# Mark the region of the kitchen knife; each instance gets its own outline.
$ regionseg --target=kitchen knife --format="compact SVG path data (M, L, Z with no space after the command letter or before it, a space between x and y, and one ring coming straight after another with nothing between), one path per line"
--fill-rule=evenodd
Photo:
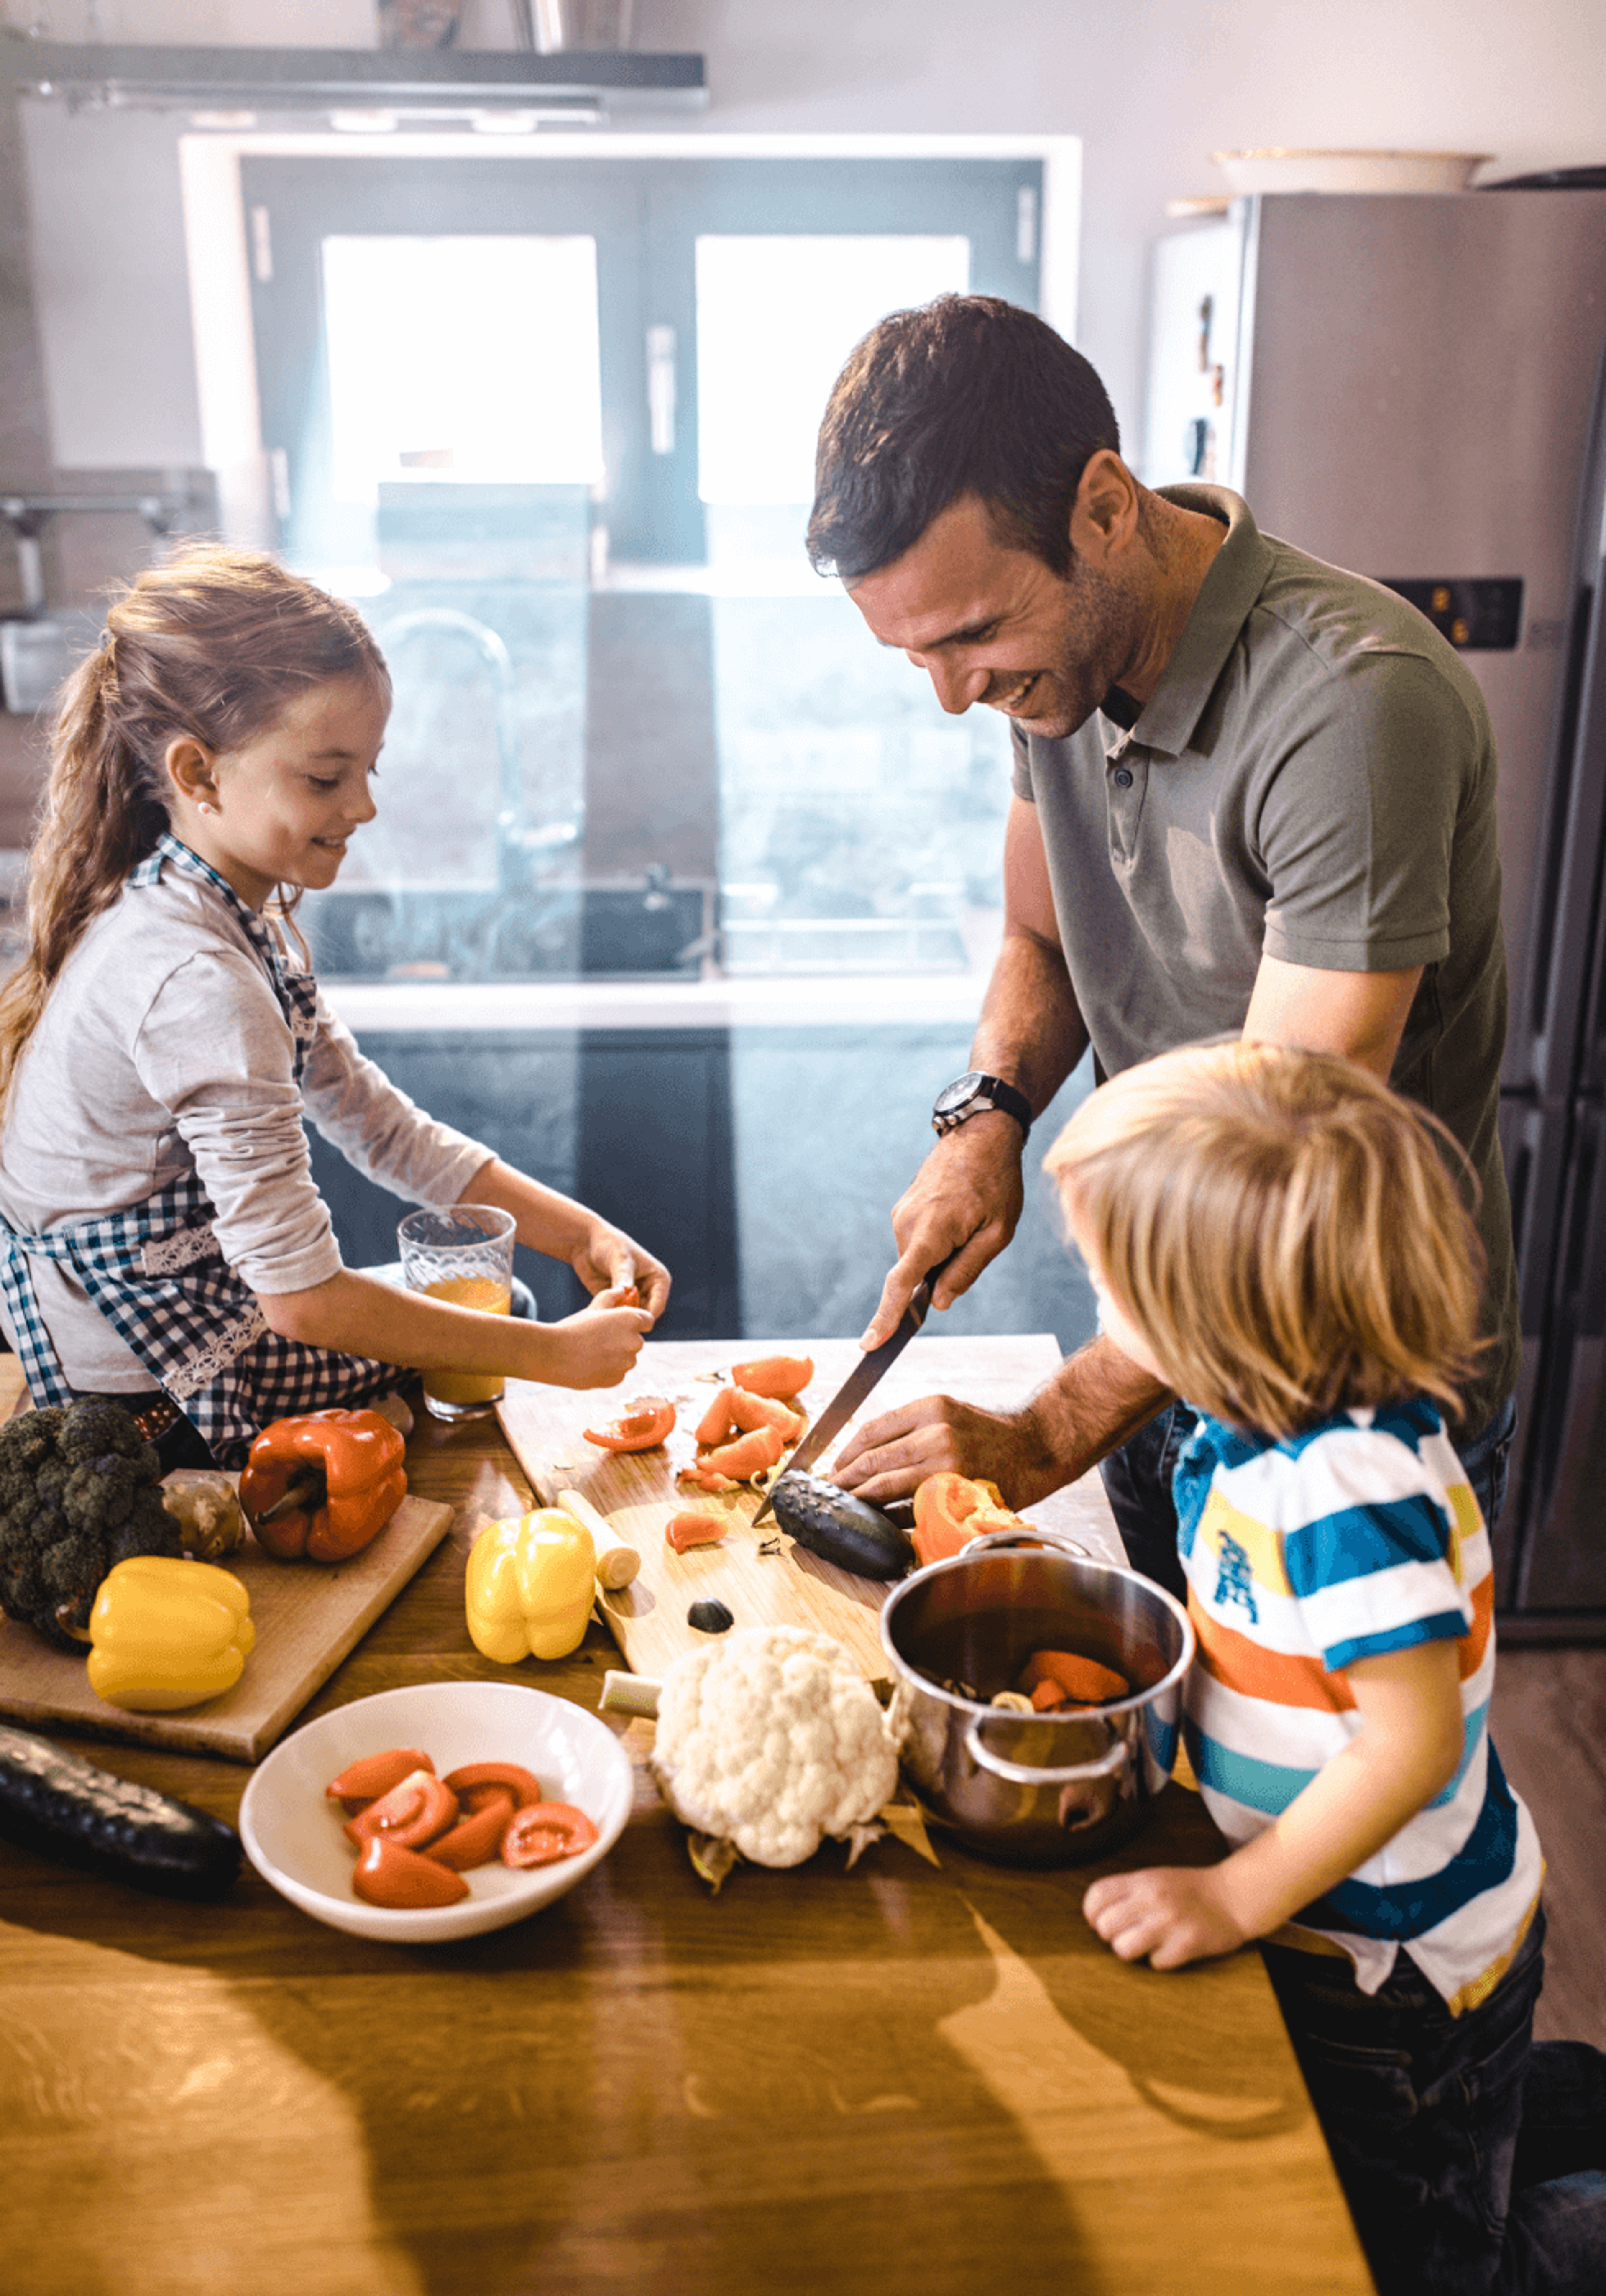
M836 1439L896 1358L922 1327L928 1313L932 1284L958 1254L955 1251L931 1268L915 1289L895 1331L885 1341L864 1356L784 1464L783 1472L807 1472ZM753 1520L756 1526L771 1510L771 1495L767 1492Z

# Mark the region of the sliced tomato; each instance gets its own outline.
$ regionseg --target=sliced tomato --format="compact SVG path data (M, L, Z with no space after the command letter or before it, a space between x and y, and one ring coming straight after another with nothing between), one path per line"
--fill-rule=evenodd
M661 1398L637 1398L634 1407L600 1430L586 1429L585 1440L614 1452L639 1452L660 1446L676 1426L675 1405Z
M325 1789L327 1798L341 1800L348 1816L353 1816L417 1770L433 1773L434 1764L427 1754L416 1749L397 1748L360 1759L347 1767Z
M684 1511L674 1514L666 1524L666 1540L676 1552L684 1552L690 1547L718 1542L725 1537L728 1525L725 1516L697 1511Z
M384 1835L378 1835L367 1841L353 1874L355 1893L371 1904L392 1909L407 1910L451 1905L470 1895L469 1886L461 1874Z
M445 1783L459 1798L464 1809L471 1813L484 1806L482 1797L488 1792L507 1791L518 1807L542 1801L545 1793L539 1779L526 1768L510 1762L484 1761L461 1767L446 1775Z
M418 1767L347 1823L345 1833L360 1848L380 1835L406 1849L419 1849L445 1833L458 1819L459 1807L456 1794L431 1771Z
M730 1390L730 1414L736 1429L750 1433L767 1425L774 1428L786 1444L795 1443L802 1432L804 1423L802 1414L790 1408L786 1403L774 1398L755 1395L739 1388Z
M815 1377L813 1358L775 1355L733 1365L730 1376L732 1385L749 1393L789 1401L802 1391Z
M573 1806L561 1802L540 1802L518 1809L502 1841L501 1860L512 1868L535 1867L555 1862L585 1850L599 1839L598 1829L586 1813Z
M512 1790L504 1786L485 1785L470 1790L479 1799L471 1814L424 1848L422 1855L460 1873L495 1860L517 1805Z

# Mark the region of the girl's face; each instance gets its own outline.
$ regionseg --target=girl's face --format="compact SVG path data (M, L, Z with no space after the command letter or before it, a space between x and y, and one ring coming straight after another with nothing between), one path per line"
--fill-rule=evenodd
M209 754L210 775L186 792L176 770L173 777L182 794L178 833L220 873L248 904L259 910L277 884L322 890L334 882L352 832L378 811L370 789L389 711L384 693L365 679L330 681L307 689L289 704L274 725L238 749Z
M1097 1300L1102 1333L1135 1365L1168 1386L1175 1383L1167 1370L1159 1363L1147 1341L1109 1287L1102 1268L1085 1227L1077 1218L1073 1201L1068 1204L1068 1224L1077 1250L1085 1265Z

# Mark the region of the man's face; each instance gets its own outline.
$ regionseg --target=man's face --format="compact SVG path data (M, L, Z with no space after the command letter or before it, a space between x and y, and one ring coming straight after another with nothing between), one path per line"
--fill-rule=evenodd
M999 539L983 502L967 495L946 506L901 557L851 586L851 595L874 636L928 672L944 710L958 715L978 701L997 709L1040 738L1064 738L1084 724L1141 651L1144 616L1131 594L1118 582L1077 554L1067 577L1058 576L1033 553Z

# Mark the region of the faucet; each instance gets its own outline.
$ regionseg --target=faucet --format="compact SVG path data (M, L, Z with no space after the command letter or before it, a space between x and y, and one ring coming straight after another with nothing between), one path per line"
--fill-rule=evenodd
M527 822L514 711L515 674L509 650L498 633L466 611L453 607L430 606L406 611L387 625L384 635L387 652L422 629L437 628L455 631L473 644L491 671L495 685L500 806L496 824L498 890L503 896L528 889L537 861L578 841L580 826L574 819L534 828Z

